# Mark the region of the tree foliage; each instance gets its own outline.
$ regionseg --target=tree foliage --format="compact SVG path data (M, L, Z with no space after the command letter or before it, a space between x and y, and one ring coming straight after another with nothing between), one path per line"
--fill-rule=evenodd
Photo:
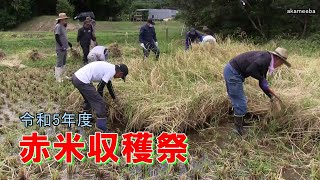
M200 1L196 0L170 0L171 4L179 7L182 11L182 16L187 25L192 26L207 26L214 30L223 34L231 34L239 32L244 32L248 35L257 36L267 39L272 37L275 35L294 35L303 37L313 32L317 32L320 26L319 19L319 12L320 2L317 0L239 0L204 0ZM316 10L316 14L288 14L286 10L295 9L310 9L308 8Z
M13 27L19 23L20 23L28 19L32 16L32 12L31 8L33 3L34 3L34 0L11 0L13 1L0 0L1 7L0 8L0 21L1 25L0 30L5 30Z
M56 9L56 13L58 14L62 12L66 13L69 16L73 16L74 12L74 8L75 9L73 5L67 0L58 0L57 2Z

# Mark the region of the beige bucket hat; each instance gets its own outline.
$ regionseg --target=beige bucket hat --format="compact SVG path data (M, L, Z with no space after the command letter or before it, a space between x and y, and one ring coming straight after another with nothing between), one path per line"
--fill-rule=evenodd
M59 13L59 17L55 20L59 21L57 20L68 19L70 18L65 14L67 13Z
M279 57L280 57L280 58L284 63L286 66L291 67L291 64L287 61L288 57L288 53L287 50L281 47L279 47L274 50L276 51L268 51L271 53Z

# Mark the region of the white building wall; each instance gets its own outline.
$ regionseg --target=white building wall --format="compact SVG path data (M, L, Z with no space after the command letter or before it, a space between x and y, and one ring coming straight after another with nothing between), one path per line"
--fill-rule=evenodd
M147 18L152 18L156 20L160 20L170 18L176 17L174 16L176 15L178 11L177 10L165 9L149 9L149 17Z

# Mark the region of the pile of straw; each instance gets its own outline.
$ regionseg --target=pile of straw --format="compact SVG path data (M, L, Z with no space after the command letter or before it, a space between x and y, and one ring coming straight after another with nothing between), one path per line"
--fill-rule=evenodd
M38 50L34 49L32 50L30 50L32 51L28 53L29 60L30 59L36 61L36 60L40 60L44 58L44 55L38 52Z
M121 58L122 56L122 52L118 44L117 43L113 43L109 45L108 48L109 53L110 57L117 58Z

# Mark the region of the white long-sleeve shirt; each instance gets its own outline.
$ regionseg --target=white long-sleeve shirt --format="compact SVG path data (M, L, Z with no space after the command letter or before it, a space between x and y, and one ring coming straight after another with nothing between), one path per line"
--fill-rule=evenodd
M214 37L210 35L207 35L203 37L202 43L209 43L216 44L217 43L215 38Z
M88 55L88 59L96 61L106 61L106 54L105 56L104 52L106 48L103 46L95 46L90 52Z

